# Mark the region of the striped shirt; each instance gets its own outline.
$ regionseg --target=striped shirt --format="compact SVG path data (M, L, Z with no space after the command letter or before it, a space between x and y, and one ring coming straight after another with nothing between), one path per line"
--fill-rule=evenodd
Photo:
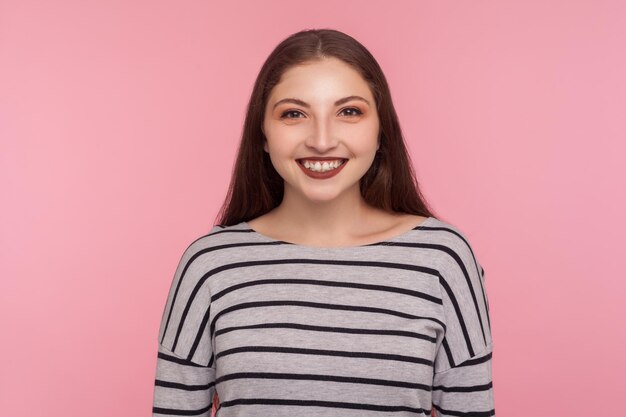
M219 398L217 417L269 416L273 417L314 416L334 417L415 416L435 415L483 417L495 415L492 381L492 340L484 273L465 235L456 227L430 216L416 228L381 242L349 247L312 247L276 240L253 230L245 221L233 226L217 225L186 248L176 269L160 323L152 416L210 416L215 392Z

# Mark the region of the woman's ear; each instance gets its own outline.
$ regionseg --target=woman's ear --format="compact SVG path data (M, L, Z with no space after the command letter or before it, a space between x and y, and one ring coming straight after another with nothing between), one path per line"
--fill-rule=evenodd
M263 147L265 151L265 152L269 153L267 141L267 138L265 136L264 127L262 122L261 126L261 130L263 134L264 138L264 143Z

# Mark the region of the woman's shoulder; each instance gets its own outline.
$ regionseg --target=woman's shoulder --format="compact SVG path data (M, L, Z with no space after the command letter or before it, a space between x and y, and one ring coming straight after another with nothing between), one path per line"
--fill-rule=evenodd
M432 245L433 249L438 249L438 252L442 252L448 256L465 258L474 256L472 233L469 228L462 227L454 222L431 216L414 229L416 233L412 235L418 241L427 245Z
M468 241L470 233L464 228L448 220L438 218L434 217L428 217L418 228L422 230L429 231L433 237L437 237L445 241L448 241L452 243L459 241Z
M195 252L214 246L232 241L234 236L238 236L238 232L246 232L245 223L243 222L234 225L228 225L216 224L212 226L208 231L201 234L188 241L185 252Z
M443 264L451 267L463 264L469 266L474 266L478 268L482 275L484 271L477 258L476 251L473 234L469 227L462 227L453 222L432 217L423 224L421 228L427 235L432 244L436 245L445 260Z
M201 234L187 243L181 255L180 264L185 266L185 270L192 266L196 269L206 270L218 267L236 258L243 257L245 250L245 235L248 230L243 222L229 226L217 224L212 226L209 231Z
M209 231L202 234L191 241L188 246L188 249L201 248L209 246L213 246L221 244L232 243L237 240L239 236L244 236L250 229L246 227L246 222L240 222L233 225L214 224L209 230Z

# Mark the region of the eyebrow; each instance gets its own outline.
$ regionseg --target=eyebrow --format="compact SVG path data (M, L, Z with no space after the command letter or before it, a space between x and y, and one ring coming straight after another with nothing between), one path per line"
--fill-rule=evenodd
M291 103L296 104L302 106L306 108L312 107L307 103L299 99L295 98L285 98L278 101L274 104L273 109L274 109L279 105L283 103ZM370 105L369 101L364 98L360 96L355 95L351 95L340 99L335 102L334 105L337 106L341 105L345 103L353 100L357 100L362 101Z

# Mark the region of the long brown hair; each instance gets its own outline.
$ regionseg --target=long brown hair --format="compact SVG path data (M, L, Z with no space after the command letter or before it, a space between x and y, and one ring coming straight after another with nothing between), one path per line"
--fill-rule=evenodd
M355 69L369 85L375 100L380 122L380 146L372 165L360 181L360 191L366 202L373 206L390 212L403 213L435 217L421 193L404 140L386 79L377 61L363 45L349 35L333 29L312 29L298 32L284 39L270 54L261 68L253 88L247 110L242 137L226 198L218 215L217 224L228 226L251 220L272 210L282 202L284 190L284 181L274 168L268 155L263 148L265 137L261 129L266 105L271 92L285 71L294 66L329 57L338 58Z

